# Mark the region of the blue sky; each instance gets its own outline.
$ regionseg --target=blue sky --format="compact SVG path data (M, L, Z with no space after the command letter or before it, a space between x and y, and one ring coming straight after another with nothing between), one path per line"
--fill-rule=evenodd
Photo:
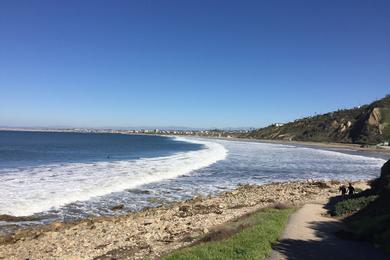
M306 116L367 103L390 93L390 1L325 0L289 1L228 1L224 0L132 1L13 1L2 0L0 4L0 126L75 126L98 127L161 126L215 127L264 126L273 122L283 122Z

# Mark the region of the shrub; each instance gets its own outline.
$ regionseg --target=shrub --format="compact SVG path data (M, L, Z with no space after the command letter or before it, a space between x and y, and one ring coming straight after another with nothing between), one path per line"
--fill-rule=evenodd
M369 240L373 241L373 242L382 246L388 251L390 251L390 214L385 214L387 215L371 216L369 217L367 216L357 219L349 223L350 229L354 231L355 235L360 239Z
M352 197L344 200L337 203L331 213L334 216L342 216L344 215L353 213L358 211L366 206L371 202L377 199L378 196L374 195L370 195L372 196L362 197Z

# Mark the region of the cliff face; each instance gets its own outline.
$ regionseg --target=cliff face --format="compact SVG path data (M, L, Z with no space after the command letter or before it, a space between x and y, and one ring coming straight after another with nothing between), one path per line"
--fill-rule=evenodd
M335 142L369 144L375 144L390 140L390 94L384 98L367 105L357 108L341 110L325 114L301 119L290 122L281 126L273 125L264 128L258 129L242 137L262 139L287 140L304 141Z

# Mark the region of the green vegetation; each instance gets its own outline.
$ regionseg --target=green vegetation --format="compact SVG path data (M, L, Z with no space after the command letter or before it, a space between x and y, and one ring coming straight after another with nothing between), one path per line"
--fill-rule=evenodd
M347 232L348 236L347 237L358 240L367 240L379 245L390 252L390 193L387 192L376 195L368 195L374 191L369 189L369 192L366 191L356 197L350 198L337 203L334 207L331 213L336 216L341 216L350 215L344 219L348 229Z
M371 188L356 195L340 202L335 205L332 211L336 216L349 215L344 220L348 228L347 230L340 232L340 234L353 239L370 241L390 252L390 170L390 159L382 166L380 177L371 182Z
M352 215L346 218L345 221L353 238L361 240L367 240L372 242L382 247L386 250L390 252L390 191L387 190L380 192L376 199L371 202L367 204L367 206L357 211Z
M369 196L355 197L348 198L344 200L337 203L334 208L332 212L333 217L334 216L341 216L349 214L354 213L365 207L371 202L375 200L379 196L373 195Z
M376 199L369 203L364 207L357 211L352 215L346 218L345 221L355 239L363 240L367 240L379 245L383 248L390 253L390 191L388 186L386 189L378 190L371 190L371 192L377 193Z
M240 136L245 138L270 139L304 141L323 142L357 143L362 144L377 144L386 141L390 138L390 94L384 98L367 105L350 109L344 109L329 113L307 117L290 122L283 125L271 125ZM378 111L380 115L378 118Z
M171 260L184 259L188 260L203 259L264 259L265 256L270 253L272 244L278 239L287 221L288 217L293 211L293 209L266 209L252 214L244 218L239 219L226 225L218 230L211 232L198 242L199 243L191 247L184 248L162 258L165 260Z
M386 250L390 252L390 214L383 214L385 215L373 216L363 216L352 221L349 224L350 229L353 230L354 235L358 238L362 239L366 239L370 240L376 244L380 245Z
M147 198L147 201L150 203L159 203L161 200L159 198L155 197L151 197Z

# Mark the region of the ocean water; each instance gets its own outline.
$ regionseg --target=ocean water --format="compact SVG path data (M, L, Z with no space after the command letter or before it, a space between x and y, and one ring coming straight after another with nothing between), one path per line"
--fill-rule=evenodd
M168 201L187 199L197 195L207 195L229 190L242 183L255 183L259 184L277 181L312 179L332 179L347 180L370 179L378 176L380 168L387 158L388 154L360 152L344 149L315 149L303 146L209 139L130 135L27 132L0 132L0 214L19 216L34 215L40 219L37 221L13 223L0 221L0 229L13 224L26 225L49 222L55 220L71 220L94 216L122 214L148 206L155 206ZM112 212L111 208L123 203L124 209Z

